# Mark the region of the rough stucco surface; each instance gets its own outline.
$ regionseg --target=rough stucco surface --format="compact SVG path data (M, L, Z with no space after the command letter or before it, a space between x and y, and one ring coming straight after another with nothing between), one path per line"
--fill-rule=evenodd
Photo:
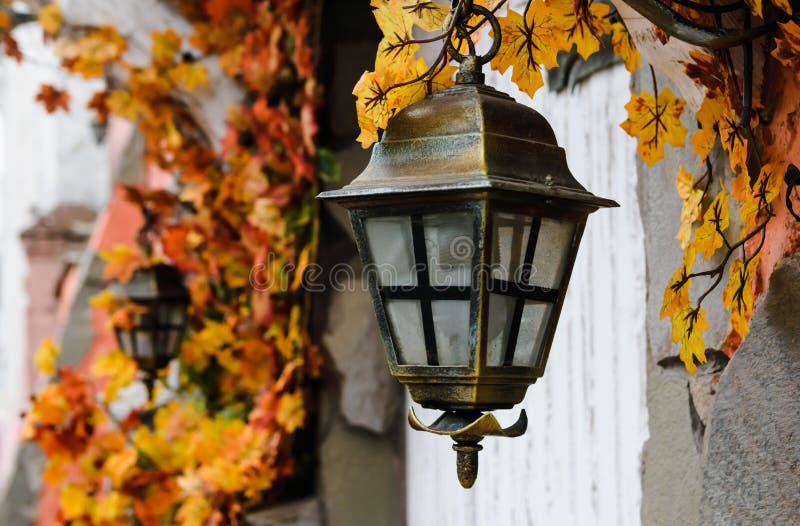
M751 324L751 334L734 356L721 378L709 425L706 464L703 482L703 498L701 506L701 523L705 525L796 524L800 521L800 316L800 256L783 261L775 270L765 296L758 306Z

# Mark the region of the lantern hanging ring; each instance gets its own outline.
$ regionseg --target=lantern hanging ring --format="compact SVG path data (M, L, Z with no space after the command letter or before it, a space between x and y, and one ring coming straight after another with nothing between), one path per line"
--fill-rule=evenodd
M459 83L474 84L484 83L484 76L481 71L483 65L489 63L498 53L501 42L501 27L497 19L492 11L482 6L473 4L473 0L464 0L460 5L455 14L458 18L454 28L458 38L462 41L466 41L469 49L469 54L462 54L453 44L451 36L447 41L447 51L451 58L461 64ZM483 16L489 23L493 33L493 40L490 49L483 55L477 54L467 26L469 19L475 15Z

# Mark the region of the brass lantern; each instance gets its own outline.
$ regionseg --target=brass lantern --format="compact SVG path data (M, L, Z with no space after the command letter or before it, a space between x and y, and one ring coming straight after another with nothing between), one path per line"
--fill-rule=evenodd
M511 408L522 401L528 387L543 374L587 216L599 208L619 206L615 202L595 196L577 182L567 166L565 154L544 116L483 83L479 67L485 57L461 57L462 68L458 84L405 108L392 118L365 171L343 189L321 193L320 197L348 208L361 258L367 270L369 288L392 375L406 385L413 400L424 407L442 410L444 414L430 426L423 425L410 410L409 420L413 428L450 436L456 441L458 477L463 487L471 487L476 477L478 444L485 436L519 436L528 426L524 410L515 425L503 429L488 411Z
M163 369L178 354L187 323L187 310L190 298L180 273L175 267L164 264L158 264L151 267L137 270L129 282L113 284L111 290L117 296L125 298L140 309L134 316L134 326L128 330L115 326L115 332L120 348L135 360L140 370L145 373L145 382L150 392L159 370Z

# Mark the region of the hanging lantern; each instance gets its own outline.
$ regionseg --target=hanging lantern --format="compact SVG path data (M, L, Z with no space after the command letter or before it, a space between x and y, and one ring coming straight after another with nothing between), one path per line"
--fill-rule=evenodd
M116 296L125 298L136 307L133 317L133 326L129 329L115 326L115 332L120 348L133 359L145 374L145 381L150 391L159 370L164 369L178 353L187 323L187 309L190 297L180 273L175 267L163 263L151 267L137 270L128 283L116 283L110 288Z
M426 427L410 409L409 420L413 428L453 437L456 443L458 476L463 487L471 487L477 475L477 455L484 436L518 436L526 431L527 421L524 410L516 424L504 430L489 411L510 408L522 401L529 385L543 375L587 216L601 207L619 206L613 201L594 196L574 179L549 124L539 113L484 84L480 68L496 51L501 29L489 11L477 5L471 8L492 22L495 44L486 57L464 56L449 50L462 65L457 85L435 93L394 115L364 172L342 190L320 193L320 197L348 208L359 251L366 269L370 290L391 373L407 387L413 400L422 406L445 411L437 421Z

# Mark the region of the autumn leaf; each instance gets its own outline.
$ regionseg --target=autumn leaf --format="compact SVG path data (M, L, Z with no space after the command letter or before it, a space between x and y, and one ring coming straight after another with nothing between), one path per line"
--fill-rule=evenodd
M22 53L19 48L19 46L15 38L11 36L11 34L7 33L2 36L3 41L4 51L6 55L14 59L18 63L22 61L23 57Z
M181 49L182 39L180 35L175 32L171 27L163 31L156 31L151 34L152 44L151 49L154 63L163 67L171 65L175 63L175 58Z
M728 154L731 168L734 173L738 173L741 171L746 171L747 166L748 148L748 141L745 137L742 129L739 125L738 119L733 109L729 105L723 106L723 111L718 124L718 128L722 145Z
M63 518L69 521L76 521L83 518L87 513L89 508L90 498L85 488L76 484L66 484L61 487L59 494L59 502L61 511Z
M102 123L107 121L110 111L107 104L107 98L109 94L107 91L103 90L95 93L87 103L86 108L94 111L97 122Z
M680 226L676 238L680 241L682 249L686 249L691 240L693 223L701 218L701 203L704 193L703 191L695 187L694 179L691 173L687 172L681 164L676 179L676 185L679 194L683 202L680 218Z
M119 34L115 26L109 24L105 24L74 41L66 40L59 43L55 50L57 55L61 57L63 66L72 72L81 74L85 78L95 78L103 75L105 65L120 59L127 48L127 40Z
M231 13L246 15L252 14L253 8L253 0L207 0L204 4L205 10L214 22L223 22Z
M721 103L721 98L712 98L707 95L701 104L701 106L695 115L699 124L698 128L691 138L694 153L700 156L701 161L705 161L711 151L716 143L718 133L717 128L718 123L725 109Z
M753 282L760 257L760 253L746 263L740 259L734 260L729 270L729 280L723 292L723 304L730 313L731 326L743 340L749 332L749 322L752 317L754 305Z
M793 13L791 4L789 0L771 0L772 4L774 5L783 11L788 15L792 15Z
M622 59L627 70L632 73L639 69L641 61L639 52L635 46L633 39L625 26L622 22L618 21L612 24L612 35L611 40L614 53Z
M57 34L63 22L63 16L58 2L53 2L42 7L37 14L38 21L45 33L52 36Z
M611 25L608 20L610 5L597 2L583 2L572 0L546 0L545 3L552 14L555 31L555 39L561 51L570 51L574 45L578 53L585 60L600 49L600 36L612 33Z
M764 213L771 213L772 204L779 195L781 186L783 182L782 174L785 173L785 163L766 163L763 166L753 186L752 191L748 195L740 209L740 217L744 226L750 228L756 226L756 219Z
M693 375L697 369L695 359L701 363L706 363L705 345L701 334L710 327L705 317L705 312L702 308L689 306L674 313L672 317L672 341L680 345L680 358L689 373Z
M498 18L501 29L501 44L498 53L491 62L491 68L503 73L512 66L512 81L524 92L532 97L543 84L541 66L550 68L559 66L556 57L558 50L554 45L554 32L553 17L549 8L542 1L531 4L526 17L509 8L507 16Z
M668 143L675 147L683 147L687 131L680 121L680 117L684 109L684 101L675 97L669 88L665 88L658 94L657 98L643 91L638 95L633 95L625 107L628 112L629 118L620 125L629 135L639 139L637 148L642 158L651 167L664 156L664 144Z
M413 16L413 23L424 31L432 32L436 31L440 32L444 30L444 23L450 11L448 7L429 0L400 0L400 2L395 2L403 4L402 8Z
M691 61L684 62L684 69L687 75L694 80L694 82L706 88L706 98L717 98L726 94L728 87L729 75L728 70L720 61L716 56L707 54L696 50L690 50L689 54Z
M800 26L793 20L783 24L779 23L782 37L775 37L775 48L771 51L771 55L775 58L790 71L794 71L797 78L800 78Z
M11 17L8 12L4 11L0 11L0 30L8 32L12 26L12 21Z
M178 83L187 90L191 91L208 85L208 73L206 67L201 63L197 62L193 63L181 62L173 67L170 71L170 76L174 82Z
M276 415L276 421L290 433L294 433L296 429L302 427L305 421L306 413L301 391L294 391L296 392L283 394L279 400Z
M724 234L725 229L729 227L729 212L728 207L729 195L723 187L715 198L704 215L702 225L696 229L692 246L697 252L703 254L704 259L708 260L726 241Z
M104 391L104 400L106 404L116 399L119 390L129 385L135 380L138 369L136 362L120 350L115 350L99 356L92 366L92 373L98 377L107 379Z
M135 271L145 266L146 260L138 249L134 249L126 245L117 244L109 251L100 251L99 254L102 259L106 261L106 265L103 271L103 275L104 279L114 279L122 283L127 283L132 277Z
M692 261L684 261L681 267L677 269L670 279L664 292L662 304L660 311L660 318L663 319L668 317L671 318L676 312L680 312L690 305L689 294L689 289L691 285L691 279L688 277L691 271L691 267Z
M762 11L763 13L762 6L762 0L744 0L746 4L751 8L751 12L754 16L761 17L763 16Z
M43 84L35 98L36 101L42 103L48 113L52 113L60 108L65 111L69 111L70 96L66 91L57 89L52 86L47 84Z
M54 375L56 371L56 360L62 350L54 343L53 338L46 338L40 345L34 356L34 363L38 371L48 376Z

